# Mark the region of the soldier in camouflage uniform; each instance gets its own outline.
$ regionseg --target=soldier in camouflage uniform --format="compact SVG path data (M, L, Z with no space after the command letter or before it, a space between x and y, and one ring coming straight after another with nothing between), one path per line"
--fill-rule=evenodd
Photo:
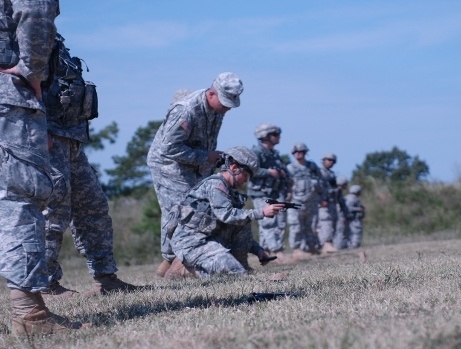
M280 142L281 128L275 125L269 124L260 124L255 130L255 135L260 143L252 149L258 157L260 165L260 169L251 179L248 185L248 194L253 200L254 208L261 209L266 205L265 200L269 198L284 202L291 193L291 184L288 172L278 152L274 147ZM259 244L266 250L278 256L277 263L290 263L294 261L283 253L284 245L283 241L286 224L286 212L281 212L273 217L267 217L258 221L259 225Z
M360 200L361 190L361 186L357 185L351 185L349 192L345 197L345 201L348 211L348 215L349 219L348 221L347 240L348 238L347 247L350 248L357 248L361 246L363 231L363 219L365 216L365 209Z
M315 246L318 240L316 229L318 218L318 207L322 188L320 179L321 175L319 167L312 161L305 159L306 155L309 150L305 143L296 143L292 149L292 153L295 158L295 162L287 165L287 169L293 181L292 192L292 202L302 206L299 210L292 209L287 212L287 220L289 227L289 243L291 248L294 249L293 256L299 258L308 257L312 254L306 255L304 252L317 253Z
M81 62L79 58L70 56L69 51L64 44L64 38L57 33L55 41L56 66L54 80L50 87L44 90L44 102L47 109L48 132L50 139L49 149L54 190L46 211L46 255L50 285L50 290L43 295L69 296L76 292L59 285L63 274L58 260L64 233L70 224L73 239L77 250L86 258L89 271L95 280L92 293L104 294L110 291L131 291L137 288L118 279L115 273L117 269L113 253L113 229L107 199L100 185L96 171L91 167L83 150L83 145L89 141L88 130L88 120L97 117L97 98L94 84L83 80Z
M322 173L322 182L324 186L323 191L323 196L320 202L319 212L318 216L319 220L317 228L318 233L319 243L324 253L337 251L337 249L332 245L338 218L337 209L337 204L341 202L340 195L341 195L336 182L336 176L331 168L335 165L337 158L335 154L331 153L326 153L322 160L321 175Z
M147 163L151 171L154 186L161 210L161 252L164 260L157 269L157 275L164 276L175 256L165 229L166 219L172 206L181 202L185 197L191 188L204 178L212 174L217 160L221 152L216 150L218 134L222 124L224 115L232 108L240 106L240 95L243 91L243 85L240 79L233 73L226 72L218 75L210 88L196 91L177 101L170 106L166 118L156 134L149 151L147 159Z
M12 331L18 335L31 335L37 333L53 333L82 327L82 323L73 323L49 311L44 302L40 292L47 290L49 286L45 255L45 219L41 212L53 189L48 149L45 108L42 102L41 84L47 77L47 66L56 32L54 21L59 12L59 2L55 0L46 0L35 2L20 0L0 0L0 85L2 90L0 97L0 274L7 279L12 307Z
M347 247L346 230L348 213L346 212L347 208L345 203L343 194L343 190L347 190L348 182L347 177L341 176L337 178L337 186L340 193L338 197L339 201L337 205L337 217L338 217L336 225L335 234L333 240L333 246L337 249L343 249Z
M251 220L260 220L267 216L272 216L282 209L284 205L267 205L262 209L243 209L246 197L235 189L246 183L251 176L258 171L258 157L246 147L233 147L224 152L222 164L220 173L206 178L189 191L184 201L179 207L179 222L171 240L173 251L177 257L164 277L179 276L185 276L185 273L171 275L170 270L177 270L176 264L182 263L192 274L201 277L207 277L214 274L244 274L248 272L247 256L248 252L252 253L258 256L262 264L266 263L269 257L258 243L253 239L251 231Z

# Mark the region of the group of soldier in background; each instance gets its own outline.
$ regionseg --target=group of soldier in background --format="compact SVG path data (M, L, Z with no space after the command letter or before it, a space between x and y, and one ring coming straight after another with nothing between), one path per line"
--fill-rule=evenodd
M279 263L289 263L296 260L310 257L314 254L335 252L340 249L360 247L362 237L362 223L365 213L364 208L360 201L361 187L353 184L345 197L343 191L347 189L348 182L345 177L337 178L332 169L338 159L334 153L326 153L322 159L322 166L318 167L315 162L305 159L309 150L305 143L297 143L293 145L291 153L295 159L291 164L285 165L278 151L273 148L279 143L282 131L280 127L272 124L263 124L256 127L255 134L259 144L252 148L258 156L260 163L260 170L250 181L248 185L248 195L252 197L254 206L259 208L268 198L281 202L289 201L295 207L279 212L277 216L259 221L259 239L262 246L268 251L278 257ZM289 231L288 241L293 254L290 258L284 252L284 235L287 224Z

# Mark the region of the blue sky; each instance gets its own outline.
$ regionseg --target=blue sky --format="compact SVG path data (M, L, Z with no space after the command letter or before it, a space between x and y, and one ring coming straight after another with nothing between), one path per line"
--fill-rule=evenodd
M308 157L318 163L325 152L335 152L339 158L334 169L338 175L350 176L356 165L362 163L367 153L389 150L395 145L428 163L432 179L450 182L461 178L461 135L461 1L408 0L404 1L315 1L235 0L231 2L220 1L90 0L61 0L61 13L56 23L72 54L84 59L91 71L84 76L98 85L100 117L92 123L97 130L115 120L121 130L116 144L107 146L104 151L89 153L90 161L100 163L104 169L113 167L111 156L125 154L126 145L138 127L145 126L149 120L162 120L174 91L181 88L196 89L207 88L221 71L233 71L243 80L245 90L241 97L241 106L227 113L219 136L218 149L222 150L237 145L253 146L256 142L252 131L261 123L273 123L282 127L282 137L278 149L283 153L289 153L293 143L304 141L310 149Z

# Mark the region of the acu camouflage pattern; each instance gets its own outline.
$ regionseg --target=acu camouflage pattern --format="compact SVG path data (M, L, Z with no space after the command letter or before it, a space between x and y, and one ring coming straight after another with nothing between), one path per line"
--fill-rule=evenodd
M113 235L112 220L109 214L108 202L99 182L96 171L92 168L79 142L65 137L53 136L53 145L50 151L50 157L52 168L52 176L55 190L48 203L46 229L46 257L50 283L60 280L62 276L62 270L58 260L64 232L70 226L74 243L80 254L86 257L89 271L92 276L115 273L117 269L113 253Z
M58 2L53 0L36 2L17 0L0 0L0 47L6 47L2 53L8 54L6 48L10 46L21 60L2 63L1 68L8 68L16 64L23 78L0 72L0 83L2 91L0 95L0 235L2 242L0 246L0 274L6 278L8 287L35 292L46 291L48 287L47 272L45 260L45 238L44 234L45 220L41 212L45 202L52 192L52 184L49 176L50 166L48 154L46 121L43 104L35 96L27 81L42 81L46 79L46 68L56 30L54 20L58 13ZM17 41L8 41L15 37Z
M265 199L270 198L279 201L286 201L287 194L290 190L291 182L288 171L283 162L277 150L273 149L269 150L260 144L258 146L254 146L252 150L259 158L260 168L256 175L250 179L247 189L248 194L252 197L254 207L259 210L266 206ZM281 211L272 218L265 217L258 222L259 226L259 244L266 250L273 252L281 251L283 248L283 242L286 225L286 212ZM275 178L268 173L271 168L285 171L287 178Z
M364 214L363 207L359 198L357 195L350 193L345 196L345 203L347 207L349 220L348 222L346 235L347 239L347 248L357 248L361 246L363 231L363 222Z
M183 205L181 220L174 233L171 241L174 253L187 267L194 268L199 277L207 277L214 274L244 274L248 272L236 256L250 252L257 255L261 248L251 235L251 220L264 218L262 210L254 209L243 209L244 202L241 194L231 188L221 175L214 175L202 181L190 191Z
M319 242L322 247L325 242L333 242L338 218L338 214L337 206L339 198L341 194L336 184L336 176L333 171L322 166L320 169L322 177L323 189L323 193L321 200L327 201L327 207L319 207L317 231Z
M172 206L181 202L191 188L204 178L210 176L214 170L214 165L208 163L208 152L216 150L218 134L222 125L223 115L216 113L208 107L205 89L196 91L177 101L168 110L166 118L156 134L148 153L147 163L150 168L155 189L162 213L161 224L165 226L168 213ZM174 257L166 231L162 227L161 234L161 249L163 258L171 261Z
M305 166L296 162L287 165L287 169L293 181L292 190L292 203L302 204L300 210L291 209L287 211L287 222L289 226L289 243L291 248L296 249L301 249L306 251L308 247L312 247L316 245L317 239L316 227L318 222L318 207L322 191L321 176L319 167L313 161L306 161Z

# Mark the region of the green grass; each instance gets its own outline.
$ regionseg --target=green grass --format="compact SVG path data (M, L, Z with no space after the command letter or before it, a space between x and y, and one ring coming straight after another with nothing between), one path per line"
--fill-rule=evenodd
M31 341L21 340L10 334L10 312L7 288L3 282L0 297L0 348L219 348L461 348L461 242L458 232L447 231L414 239L409 237L402 241L368 239L363 249L316 257L294 265L261 267L251 258L256 273L240 278L217 277L207 280L192 279L169 282L154 275L155 265L122 266L119 275L122 279L140 285L151 285L151 289L130 294L119 294L90 298L80 295L65 301L54 299L47 302L50 309L73 319L92 322L93 327L89 330L36 338ZM63 284L82 292L90 288L91 280L80 257L62 260L65 273ZM247 299L251 292L289 292L299 296L274 301L248 304ZM365 251L368 257L365 263L360 262L359 251ZM271 281L275 272L286 276L279 281Z

